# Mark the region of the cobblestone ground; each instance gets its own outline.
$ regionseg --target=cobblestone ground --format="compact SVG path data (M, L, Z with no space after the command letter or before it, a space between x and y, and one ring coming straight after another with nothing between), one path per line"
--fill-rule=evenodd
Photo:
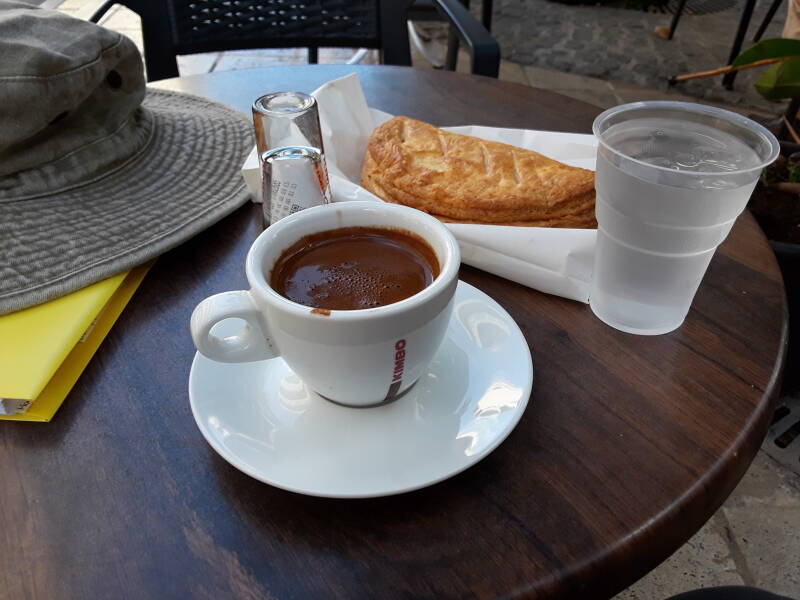
M699 16L684 14L672 41L664 41L652 34L653 27L670 25L671 15L616 8L603 5L567 5L545 0L495 0L492 32L501 45L503 58L521 64L646 87L666 90L668 77L675 75L712 69L726 64L742 9L742 0L732 8L718 13ZM734 91L725 90L721 84L721 77L691 81L677 85L675 91L697 98L746 108L751 107L778 113L781 106L765 101L751 87L761 70L739 73ZM761 0L756 7L745 44L747 48L771 1ZM763 38L780 37L786 10L784 2Z

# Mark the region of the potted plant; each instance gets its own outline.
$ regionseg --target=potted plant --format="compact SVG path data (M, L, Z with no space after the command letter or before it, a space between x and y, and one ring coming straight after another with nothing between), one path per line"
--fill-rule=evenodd
M770 65L755 84L756 90L766 99L776 101L790 99L788 107L783 116L765 124L776 134L781 144L781 155L773 165L765 169L749 203L749 208L767 236L778 260L784 278L790 315L790 330L789 353L784 374L784 392L800 390L800 369L790 367L800 361L800 137L797 132L796 120L800 103L800 40L778 38L762 41L740 54L727 70L734 70Z

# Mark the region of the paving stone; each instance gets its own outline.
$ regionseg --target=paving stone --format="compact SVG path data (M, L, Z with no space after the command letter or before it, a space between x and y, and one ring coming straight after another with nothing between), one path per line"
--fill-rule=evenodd
M713 517L705 526L661 565L624 591L616 596L613 600L661 600L675 594L699 588L727 585L743 585L745 582L739 573L721 525Z
M459 49L456 65L456 72L460 73L469 74L471 71L471 66L470 57L467 51L463 49ZM444 47L443 45L443 50L440 54L440 56L445 57ZM444 61L444 57L442 60Z
M751 117L767 118L773 116L771 112L755 107L749 107L746 105L727 105L711 101L701 98L697 98L679 93L673 89L661 90L633 87L611 83L612 88L619 99L620 104L629 102L661 100L688 102L693 102L721 108L742 114Z
M608 90L609 86L607 82L594 78L530 66L524 66L523 68L530 84L535 87L554 90Z
M368 50L365 56L359 64L368 65L378 65L381 63L380 58L380 54L378 50ZM323 53L323 54L320 58L321 61L326 59L327 55Z
M750 574L753 584L773 592L796 598L800 597L800 476L782 467L762 451L758 456L738 487L723 506L722 510L732 537Z
M589 103L604 109L619 105L620 103L617 97L611 89L607 88L606 90L577 90L573 89L565 90L556 89L551 91L579 100Z
M128 37L138 44L141 51L141 43L143 36L142 32L140 27L132 28L122 28L114 27L113 29L118 32Z
M102 3L102 0L66 0L58 6L58 10L65 12L77 18L88 19Z
M318 60L320 64L340 64L345 63L352 59L358 50L357 48L321 48L319 52ZM378 51L374 50L369 50L359 64L379 64L380 60Z
M142 32L133 30L135 31L119 31L124 35L125 35L132 40L139 50L139 52L143 55L144 50Z
M183 76L210 73L223 54L219 52L213 52L211 53L203 53L181 56L177 56L178 67L180 75Z
M644 101L663 100L697 102L695 98L672 91L664 91L660 90L636 87L627 87L612 85L612 88L618 97L621 103Z
M725 515L729 519L731 530L753 576L753 582L757 586L776 593L789 595L794 598L800 597L800 520L800 504L796 501L790 506L761 505L756 508L752 506L744 506L724 509Z
M528 80L522 67L518 64L503 60L502 60L500 65L499 74L499 80L528 85Z
M214 67L214 71L223 71L275 66L283 66L300 63L306 61L298 56L290 56L278 54L258 56L242 56L229 52L225 52Z
M225 51L214 66L213 71L220 71L275 66L282 66L294 64L308 64L308 56L306 48L288 49ZM318 59L320 64L340 64L345 63L355 55L357 48L321 48L319 52ZM378 62L377 52L369 52L361 64L374 64Z
M141 19L137 14L126 7L117 4L102 16L99 22L102 26L115 30L136 30L141 31Z
M504 58L530 66L619 81L651 88L659 88L673 75L707 70L726 64L731 44L741 12L741 6L706 16L684 15L672 41L657 39L651 32L656 25L669 25L671 15L621 9L607 4L570 5L544 0L495 0L492 33L500 44ZM762 71L758 69L750 73L741 73L737 76L736 93L725 90L720 83L721 78L697 80L681 85L681 94L725 104L734 104L776 113L781 111L781 106L770 103L759 96L751 85ZM782 6L768 28L765 38L778 37L783 25L785 10ZM751 21L751 34L763 18L771 2L763 1L758 3ZM751 43L748 36L745 46Z
M784 468L762 451L759 451L747 472L726 502L725 507L759 506L767 504L778 506L795 506L800 508L800 475ZM799 527L795 533L800 533Z

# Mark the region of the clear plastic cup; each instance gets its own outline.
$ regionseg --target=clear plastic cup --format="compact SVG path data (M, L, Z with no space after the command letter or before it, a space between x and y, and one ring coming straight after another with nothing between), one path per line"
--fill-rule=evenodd
M594 120L593 131L599 141L596 178L596 212L598 230L590 304L595 315L610 326L633 334L654 335L670 332L682 324L707 267L718 245L726 238L737 217L744 209L763 168L777 158L780 148L774 136L761 125L729 111L691 103L658 101L627 104L605 111Z

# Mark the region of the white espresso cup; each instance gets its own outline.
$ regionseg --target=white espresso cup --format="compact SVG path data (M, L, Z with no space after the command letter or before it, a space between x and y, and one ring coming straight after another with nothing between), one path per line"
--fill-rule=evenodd
M217 294L202 301L192 313L191 334L199 352L212 360L229 363L256 361L280 356L310 388L329 400L348 406L363 407L382 404L393 400L410 388L424 373L443 340L450 319L460 263L459 245L447 228L435 218L415 209L387 203L353 201L313 207L286 217L267 228L255 241L248 253L245 268L250 290ZM345 227L376 227L410 232L424 239L433 250L439 263L439 273L432 283L414 295L394 303L373 308L350 310L319 310L296 303L282 296L269 286L270 273L283 252L304 236ZM228 318L238 318L247 322L238 333L222 338L211 332L215 325Z

